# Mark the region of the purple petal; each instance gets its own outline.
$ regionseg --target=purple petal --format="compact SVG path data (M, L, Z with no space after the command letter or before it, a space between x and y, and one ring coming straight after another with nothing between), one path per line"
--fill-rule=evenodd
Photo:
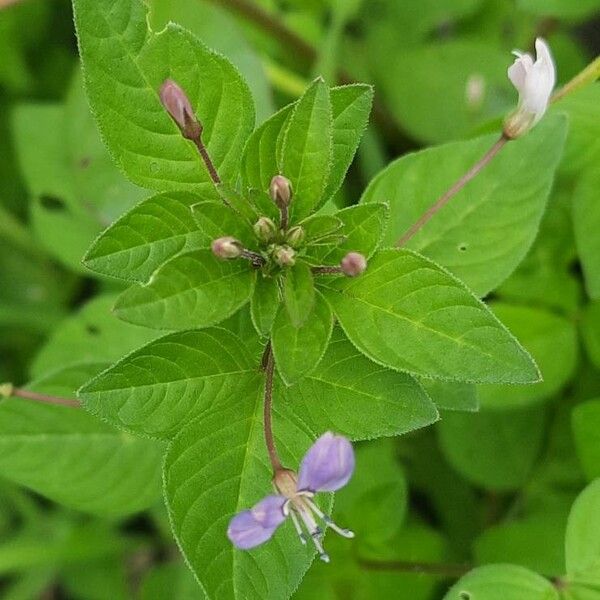
M277 528L286 518L283 512L283 506L287 500L284 496L270 495L259 502L250 510L244 511L234 516L230 522L227 533L230 540L237 548L248 549L261 544L270 539Z
M298 490L320 491L334 491L346 485L352 475L355 464L354 455L351 443L344 437L328 432L320 437L309 449L304 457L299 470Z

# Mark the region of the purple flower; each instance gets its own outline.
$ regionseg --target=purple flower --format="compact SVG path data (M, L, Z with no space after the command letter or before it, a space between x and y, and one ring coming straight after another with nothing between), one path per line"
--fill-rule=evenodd
M228 538L238 548L246 550L261 544L270 539L279 525L289 516L303 544L308 541L303 526L311 537L322 560L329 563L329 557L325 552L322 545L323 529L316 523L319 519L336 532L345 537L350 538L355 537L352 531L338 527L329 516L323 513L313 500L315 493L322 491L327 492L335 491L346 485L351 478L355 465L353 449L349 441L344 437L328 432L320 437L308 450L301 463L298 476L292 470L280 469L274 474L273 483L278 494L268 495L252 508L237 514L231 521L228 530Z

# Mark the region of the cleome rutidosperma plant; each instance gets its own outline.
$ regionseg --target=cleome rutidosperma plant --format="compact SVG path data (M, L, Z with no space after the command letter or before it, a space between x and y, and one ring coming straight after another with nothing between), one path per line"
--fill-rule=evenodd
M323 539L327 527L351 539L353 524L333 522L331 493L348 483L355 465L351 441L403 434L435 422L454 386L475 384L530 384L541 378L533 359L480 299L506 277L523 257L534 236L547 194L565 135L565 121L557 114L537 125L546 110L556 77L548 47L538 39L536 58L520 54L508 74L519 93L519 106L505 121L501 137L487 136L455 146L474 165L445 193L449 181L435 181L435 164L448 157L434 155L425 169L413 171L415 190L397 190L395 164L375 179L356 206L337 210L332 200L343 181L368 121L374 91L367 84L331 87L318 77L300 98L254 129L253 104L249 89L234 67L177 25L156 33L148 29L145 5L139 0L74 0L75 17L88 97L105 141L117 164L135 184L157 191L112 224L95 242L83 260L88 269L132 283L117 300L114 311L123 321L162 331L161 335L88 381L78 394L84 408L130 434L165 441L164 492L175 538L207 598L286 598L294 591L316 553L327 562ZM437 213L494 159L502 165L498 183L513 200L494 221L496 208L490 199L462 197L462 212L435 223ZM487 244L488 261L442 266L430 257L458 254L479 243ZM484 243L474 234L469 201L478 208L477 225L495 230ZM3 394L41 399L40 394L4 387ZM495 248L518 222L517 242ZM391 195L407 193L407 204L387 206Z

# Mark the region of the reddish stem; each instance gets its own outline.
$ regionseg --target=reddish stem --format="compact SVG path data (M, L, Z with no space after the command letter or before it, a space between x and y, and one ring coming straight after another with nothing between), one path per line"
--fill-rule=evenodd
M262 361L266 376L264 396L264 431L265 441L269 457L274 473L284 468L277 452L272 429L272 401L273 389L274 367L274 358L270 340L266 346Z
M395 246L400 247L404 245L438 212L448 203L451 198L464 188L466 184L479 174L492 160L510 139L503 134L500 137L479 161L474 165L451 187L419 218L397 242Z
M17 388L12 388L10 395L11 396L17 397L44 403L67 406L75 408L80 408L80 401L76 400L46 395L31 391Z

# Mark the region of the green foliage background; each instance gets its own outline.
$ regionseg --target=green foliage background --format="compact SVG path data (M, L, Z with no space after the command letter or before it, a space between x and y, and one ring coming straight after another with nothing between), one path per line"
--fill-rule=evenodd
M295 296L288 312L269 312L269 293L236 265L210 263L221 279L238 277L236 289L224 286L218 303L195 304L196 312L182 314L163 301L160 276L143 286L155 269L183 251L194 251L158 270L161 276L207 264L206 235L228 223L197 157L162 114L149 128L143 112L150 95L120 96L114 73L93 61L113 44L96 12L108 2L77 1L80 37L95 120L84 89L69 1L23 0L0 9L0 380L48 394L72 398L82 385L86 411L8 398L0 403L0 596L7 600L37 598L183 600L205 596L181 556L180 546L209 598L391 598L418 600L595 600L600 594L600 83L592 84L554 105L533 132L511 145L399 254L385 249L374 256L365 278L322 284L307 308ZM352 248L371 256L379 246L389 247L490 145L517 96L505 76L512 48L529 49L535 36L544 35L554 52L560 86L581 70L600 50L599 0L258 0L251 2L287 28L287 37L241 13L230 0L148 0L131 3L134 16L123 25L152 91L166 78L165 55L181 78L225 78L227 93L206 99L203 119L211 124L209 149L225 182L234 186L240 164L243 184L265 189L273 172L274 146L301 192L294 209L303 218L323 198L334 198L323 215L337 214L350 238L342 248L316 250L315 260L334 263ZM296 589L311 559L287 527L256 559L234 553L223 535L230 512L221 486L247 468L244 451L256 456L239 499L245 507L264 493L268 474L261 430L252 426L261 409L254 358L261 349L254 329L271 329L280 375L275 426L285 460L293 467L316 434L328 427L357 440L357 471L350 485L335 496L334 518L357 531L354 541L326 537L332 565L314 564ZM408 276L403 306L417 322L427 311L427 283L452 290L432 328L449 334L446 346L413 331L397 314L383 323L379 337L354 315L355 302L364 304L373 323L398 299L396 280ZM290 107L261 127L270 116L302 96L301 104L333 108L296 122L292 143L277 137ZM232 447L231 461L214 464L200 486L188 485L198 457ZM465 306L490 330L468 354L453 328L471 328ZM226 321L226 329L162 332L216 324L246 302L254 290L252 305ZM146 227L151 254L130 244L130 227ZM369 87L330 88L349 79L375 85L374 108L368 126ZM316 158L305 172L297 172L300 137ZM216 405L197 421L200 393L213 393ZM344 182L343 165L364 127L364 136ZM194 36L236 65L198 52ZM145 380L135 369L140 360L157 361ZM303 314L312 311L316 331L302 331ZM527 352L536 360L544 382L518 385L536 379ZM193 525L184 528L178 514L191 514ZM347 337L332 327L332 309ZM177 378L164 363L181 363ZM222 353L229 358L214 365L208 359ZM325 147L337 161L321 161ZM232 424L227 435L218 431L223 421ZM145 8L152 33L146 41ZM430 281L413 276L427 269ZM158 308L148 311L149 293Z

